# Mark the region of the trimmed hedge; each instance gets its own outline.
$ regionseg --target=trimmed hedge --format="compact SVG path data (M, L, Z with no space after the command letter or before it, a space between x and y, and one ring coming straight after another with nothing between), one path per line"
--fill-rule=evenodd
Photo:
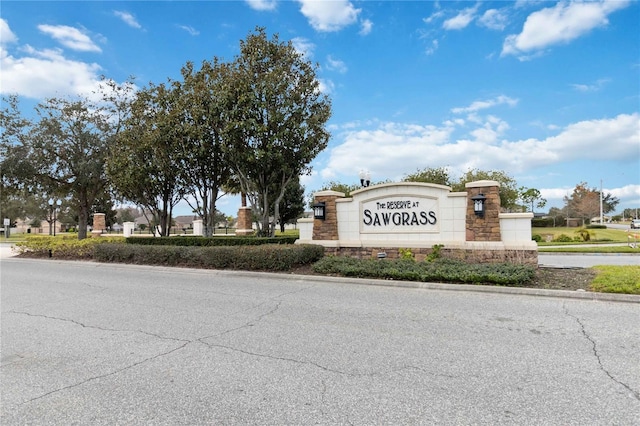
M447 282L477 284L517 285L524 285L534 279L536 268L530 265L519 265L506 263L498 264L471 264L456 260L439 258L431 262L416 262L412 260L400 259L359 259L336 256L328 256L321 259L313 265L313 270L318 273L325 274L337 274L348 277L402 280L429 282Z
M95 237L78 240L77 236L72 236L68 235L55 237L51 236L32 235L26 237L25 241L17 242L15 245L18 253L31 256L64 258L73 259L90 259L93 257L94 247L98 245L118 243L123 246L124 237L119 236Z
M532 227L539 228L550 227L554 227L554 225L562 226L564 225L563 220L565 219L553 221L555 220L552 218L533 218L531 222L532 222Z
M165 245L101 244L95 247L94 260L102 262L114 262L153 265L178 266L214 269L225 269L263 271L286 271L295 266L306 265L315 262L324 256L324 247L316 245L282 245L274 244L254 246L220 247L184 247Z
M198 236L182 236L158 238L150 237L137 237L133 236L126 239L127 244L154 246L181 246L186 247L190 246L201 247L224 246L253 246L269 244L294 244L298 237L294 236L258 237L249 236L245 237L229 236L204 237Z

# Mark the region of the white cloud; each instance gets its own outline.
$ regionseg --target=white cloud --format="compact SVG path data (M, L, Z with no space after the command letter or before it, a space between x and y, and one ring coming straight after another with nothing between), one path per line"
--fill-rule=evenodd
M340 175L355 175L360 168L366 168L371 171L374 181L389 179L398 180L406 173L427 167L449 166L454 174L460 174L473 167L488 170L504 170L510 174L566 162L583 160L602 161L639 162L638 140L640 140L640 114L622 114L610 119L587 120L568 125L554 136L542 140L532 139L510 141L498 139L508 128L508 124L497 117L489 116L481 126L471 132L472 139L453 138L454 133L460 123L448 121L439 126L423 126L394 123L384 123L371 130L350 130L341 135L343 142L331 149L326 167L320 174L325 179Z
M360 35L367 35L371 33L373 26L373 22L368 19L366 19L361 22L361 29L359 32Z
M131 13L123 11L113 11L114 15L119 18L128 25L132 27L137 29L141 29L142 27Z
M361 9L356 9L350 1L344 0L327 1L309 0L298 0L301 5L301 12L309 21L312 27L317 31L330 32L337 31L356 22Z
M550 46L557 44L567 43L589 32L595 28L608 25L607 15L630 4L627 0L614 0L612 1L582 2L559 2L553 7L544 9L534 12L527 17L521 33L509 35L503 43L502 56L509 55L522 55L523 59L530 58L529 54L539 52Z
M571 86L576 90L582 92L591 92L598 91L603 88L605 84L606 84L611 80L609 79L600 79L595 82L596 83L588 84L572 84Z
M488 9L478 20L478 24L485 27L490 29L503 31L507 23L508 17L503 11L495 9Z
M556 136L551 137L537 143L540 149L547 152L553 152L563 160L583 158L598 160L632 160L634 158L639 161L638 141L640 141L640 113L621 114L611 119L587 120L572 124L568 126Z
M356 175L358 170L367 169L371 171L374 181L389 179L396 180L401 178L403 174L415 170L417 164L435 160L433 165L449 161L444 158L435 159L431 153L447 142L453 129L449 127L423 126L395 123L383 123L376 129L370 130L350 131L345 134L343 143L331 150L327 167L321 171L321 176L325 179L330 179L337 174Z
M425 52L427 55L431 55L435 53L439 46L439 42L437 39L433 39L435 40L432 40L431 45L427 46L426 50L425 48Z
M0 18L0 44L3 45L16 42L18 39L16 35L12 32L8 24L4 19Z
M477 6L472 8L467 8L458 13L455 17L445 20L442 26L445 30L459 30L467 27L473 20L477 11Z
M15 93L19 95L36 99L67 95L89 94L97 89L100 78L101 67L95 63L87 63L66 59L60 50L37 50L27 45L24 49L26 55L18 58L10 55L2 48L0 60L0 67L2 71L0 78L0 86L2 93Z
M331 80L323 79L318 79L319 83L319 89L321 93L327 94L331 94L335 89L335 85Z
M442 18L444 15L444 11L440 10L438 10L428 17L427 18L423 18L423 22L424 22L427 24L429 24L435 20Z
M200 33L199 31L194 28L190 26L184 25L178 25L178 29L179 28L189 33L190 35L195 36L199 35Z
M611 195L619 199L634 199L635 203L640 202L640 185L630 184L631 185L626 185L620 188L614 188L610 190L603 189L603 193L611 193Z
M73 27L62 25L46 25L38 25L38 29L42 32L49 35L64 46L74 50L94 52L101 52L100 47L95 44L89 37L78 29Z
M293 46L296 51L304 56L308 59L313 58L313 52L316 46L312 42L305 38L301 37L297 37L290 40Z
M277 0L245 0L246 2L252 9L262 11L271 11L276 9L277 5Z
M328 57L327 55L327 67L329 70L333 70L338 72L341 73L346 73L348 69L346 65L343 61L336 59L329 55Z
M506 104L510 106L516 106L519 100L508 97L508 96L501 95L493 99L473 102L470 106L466 107L457 107L452 109L451 112L458 114L459 113L470 113L500 105Z

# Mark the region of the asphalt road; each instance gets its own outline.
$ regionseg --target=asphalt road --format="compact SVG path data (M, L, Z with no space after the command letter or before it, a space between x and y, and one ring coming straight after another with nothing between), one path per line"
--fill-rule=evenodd
M0 262L2 355L0 368L2 425L137 424L171 425L444 424L561 424L565 425L640 424L640 304L561 298L361 285L349 280L332 280L303 277L9 258Z
M637 255L627 254L580 253L552 253L546 252L542 253L538 253L538 264L543 267L569 267L586 268L598 265L612 265L616 266L633 265L640 265L640 248Z

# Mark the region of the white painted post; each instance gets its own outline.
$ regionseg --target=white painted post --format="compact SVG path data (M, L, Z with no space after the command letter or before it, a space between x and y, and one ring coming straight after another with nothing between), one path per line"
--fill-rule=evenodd
M123 231L124 237L129 237L133 236L135 227L135 223L133 222L124 222L123 225Z
M196 236L203 236L204 234L203 221L201 220L194 220L193 223L193 235Z

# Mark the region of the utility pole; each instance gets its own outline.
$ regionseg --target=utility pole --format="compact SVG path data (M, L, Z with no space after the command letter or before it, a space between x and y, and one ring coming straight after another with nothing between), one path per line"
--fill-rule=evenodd
M603 222L603 199L602 178L600 181L601 185L600 192L600 223L602 226Z

